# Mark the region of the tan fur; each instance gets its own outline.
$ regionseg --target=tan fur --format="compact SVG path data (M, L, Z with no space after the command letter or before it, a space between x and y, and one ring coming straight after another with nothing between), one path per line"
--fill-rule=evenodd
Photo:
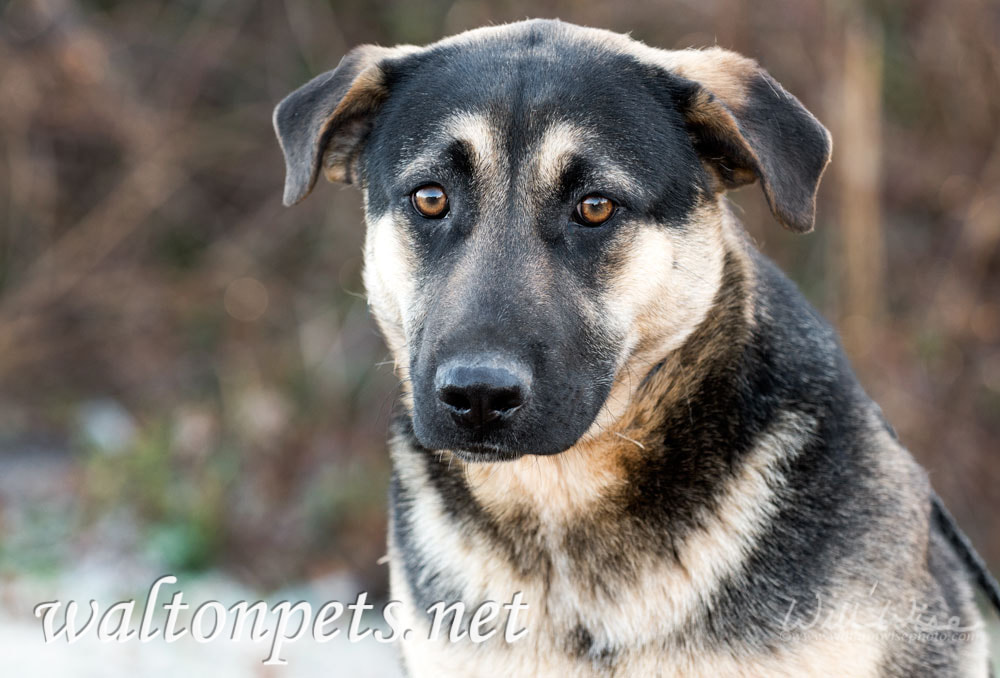
M500 151L498 140L495 135L493 126L485 116L462 113L446 120L443 126L445 133L456 139L466 142L473 149L474 170L478 180L488 185L497 185L508 172L507 164Z
M452 462L463 467L473 496L491 513L500 520L528 509L543 522L565 522L575 516L588 513L624 483L623 459L633 455L635 444L620 438L609 438L599 441L584 441L557 455L524 457L510 462L467 464L456 458Z
M618 53L628 54L645 63L660 67L701 84L733 109L741 108L746 102L746 81L759 70L755 61L736 53L719 47L711 47L703 49L665 50L649 46L626 35L600 29L584 28L580 31L582 41L596 43Z
M573 154L578 152L585 143L590 135L588 131L567 122L559 122L550 126L545 132L534 156L535 174L538 186L543 187L555 186L565 169L567 162Z
M501 670L507 676L530 676L534 678L594 678L608 676L653 676L657 678L829 678L833 675L855 678L877 678L880 674L878 665L882 650L877 643L859 643L856 639L836 637L817 638L800 645L789 645L772 654L763 653L749 657L736 657L709 651L675 653L669 663L664 662L660 651L652 648L630 655L617 665L613 672L585 663L570 663L560 656L559 649L545 642L535 655L519 654L492 647L457 646L449 654L433 653L429 644L404 643L412 678L440 678L444 676L460 676L464 678L493 678Z
M615 430L632 401L640 380L656 362L683 344L705 317L720 284L724 252L723 243L723 213L717 204L711 203L692 215L690 232L683 233L651 226L643 230L616 272L603 301L606 322L627 337L615 381L606 404L585 436L586 440L604 431ZM618 430L624 435L632 437L627 430Z
M529 171L526 176L519 177L521 184L529 187L532 192L542 195L555 188L572 155L585 153L587 142L597 136L595 132L567 122L556 122L545 130L532 153L532 160L528 165ZM641 194L646 192L614 158L603 158L601 164L603 181L624 191L633 191Z
M665 256L669 248L649 248L647 243L633 249L637 258L629 262L635 270L623 270L618 280L619 286L612 298L629 300L628 304L642 311L634 314L631 330L633 346L619 370L606 405L583 440L609 435L639 442L648 434L648 427L657 421L654 401L635 397L639 381L636 375L644 375L665 356L670 356L649 387L649 391L663 393L668 400L684 398L693 387L689 382L698 375L698 362L713 360L728 347L732 337L708 335L694 343L700 347L698 354L679 354L678 349L691 339L696 329L705 327L707 317L722 283L722 258L727 255L732 257L743 280L735 294L740 316L748 329L753 325L753 271L747 257L747 241L739 226L721 201L711 201L693 215L692 222L698 224L694 230L702 235L679 238L663 269L655 269L657 256ZM671 238L660 231L659 238Z
M738 110L744 107L747 101L746 82L760 70L755 61L734 52L717 47L671 51L661 50L636 42L633 48L641 58L701 84L733 110Z
M800 416L788 417L762 438L744 469L730 481L715 513L704 516L705 527L685 541L681 564L648 561L634 585L607 601L598 592L581 590L574 582L571 559L558 555L559 534L571 516L550 514L549 497L519 497L543 518L544 538L553 548L553 569L544 588L536 578L517 577L490 543L448 531L449 520L437 503L434 491L420 492L426 482L414 453L396 444L393 459L416 491L414 522L424 556L461 586L464 600L493 600L506 603L513 591L521 591L532 608L517 620L531 631L527 637L509 645L495 638L480 645L427 641L428 626L423 616L406 616L405 623L415 630L401 648L414 676L493 676L499 666L510 676L609 676L601 667L569 657L563 641L578 622L594 630L596 645L632 647L617 659L614 675L698 676L828 676L831 666L838 666L838 675L873 676L883 649L878 636L846 636L844 631L810 634L775 654L724 656L697 646L672 649L670 665L663 665L661 644L671 631L681 629L723 578L734 571L750 551L754 539L775 510L774 496L782 481L775 468L795 454L803 437L813 429L813 422ZM529 468L494 467L484 483L494 483L493 493L505 479L513 491ZM399 559L391 559L393 595L404 601L406 610L414 608ZM481 484L476 495L494 508L514 500L501 494L491 495ZM488 473L483 465L470 468L472 481ZM872 600L868 616L877 617L878 600ZM549 488L555 495L568 490L561 484ZM850 646L850 656L841 654Z
M407 342L407 328L411 327L416 318L413 314L418 313L422 307L415 303L413 247L406 241L405 236L396 226L390 214L381 219L369 223L365 239L363 278L370 307L390 350L394 363L394 371L401 381L404 402L408 408L412 408L411 391L409 372L410 357Z
M703 164L715 180L715 192L720 193L727 189L735 188L755 182L758 178L756 168L761 164L758 156L743 136L731 111L707 91L700 91L686 114L687 121L690 128L704 130L715 137L730 139L734 147L741 149L744 161L739 164L727 159L725 176L718 164L703 159Z
M352 152L356 150L357 139L364 124L363 116L378 107L388 94L385 87L384 73L379 64L384 61L405 56L423 48L406 44L388 48L372 45L363 45L355 49L360 52L362 67L349 89L336 108L330 115L316 142L327 137L332 130L339 127L338 134L330 136L328 145L323 155L323 174L330 182L348 182L352 180L354 158Z
M516 576L502 559L491 557L495 546L480 536L471 537L451 528L452 524L436 492L431 488L419 454L408 448L405 441L392 441L390 448L394 467L401 480L414 494L414 508L411 519L421 528L415 533L417 547L428 564L447 573L453 583L475 599L479 599L496 590L511 591L523 590L528 584ZM402 565L398 558L393 558L393 546L390 538L390 567L395 581ZM394 589L394 598L397 592L408 595L404 586Z

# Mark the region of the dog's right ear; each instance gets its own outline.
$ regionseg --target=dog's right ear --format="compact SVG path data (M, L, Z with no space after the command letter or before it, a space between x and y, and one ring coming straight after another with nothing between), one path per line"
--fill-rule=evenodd
M301 201L310 193L316 182L321 164L328 180L351 183L356 173L356 160L371 128L373 116L389 94L383 65L387 60L404 56L420 48L409 46L389 48L363 44L347 53L335 69L314 78L282 100L274 109L273 124L287 164L283 201L284 205L291 206Z

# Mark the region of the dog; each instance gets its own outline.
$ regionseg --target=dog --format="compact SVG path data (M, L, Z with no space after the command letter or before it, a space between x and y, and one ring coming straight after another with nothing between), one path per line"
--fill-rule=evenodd
M778 269L755 248L725 202L725 191L759 181L776 221L798 233L812 230L818 184L831 155L831 137L817 119L752 60L723 49L664 51L612 32L545 19L467 31L425 47L361 46L279 103L273 121L286 163L285 205L309 195L321 171L330 180L360 186L367 220L363 276L371 309L391 352L402 384L401 411L393 425L389 553L391 589L409 633L400 647L410 676L704 677L813 676L863 677L988 676L987 647L966 566L997 603L995 584L876 405L862 390L831 328ZM522 595L524 637L470 638L476 621L461 612ZM434 637L430 611L444 601L459 628L448 637Z

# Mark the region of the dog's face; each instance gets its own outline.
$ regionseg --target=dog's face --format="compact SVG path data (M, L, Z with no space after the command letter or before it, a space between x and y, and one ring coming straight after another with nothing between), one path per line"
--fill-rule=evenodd
M331 180L358 181L364 189L368 229L364 275L371 305L402 374L417 439L427 448L452 450L467 459L492 460L561 452L611 421L649 369L694 330L710 306L720 284L724 234L720 192L760 178L776 217L791 229L811 228L815 188L830 153L827 133L798 102L748 60L723 50L663 52L611 33L547 20L473 31L425 48L357 48L333 71L312 81L279 104L274 120L287 160L286 204L299 201L310 191L321 165Z

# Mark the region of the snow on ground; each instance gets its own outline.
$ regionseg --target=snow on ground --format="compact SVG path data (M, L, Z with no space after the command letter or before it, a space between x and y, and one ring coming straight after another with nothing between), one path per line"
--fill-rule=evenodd
M97 601L101 615L118 601L137 600L131 626L138 629L149 587L167 571L150 553L137 546L136 526L127 514L105 516L85 538L73 533L74 513L80 509L73 495L75 464L64 454L51 450L22 448L15 451L0 449L0 676L15 678L98 678L204 676L223 678L311 677L390 678L401 676L397 646L368 639L349 643L344 634L325 643L315 642L310 635L283 645L280 655L288 664L267 666L261 662L269 655L277 613L266 615L269 636L258 642L249 641L249 622L242 642L231 641L232 623L227 624L219 638L202 645L188 635L169 645L161 634L149 641L101 642L96 636L97 622L72 645L64 637L46 644L41 621L32 611L41 602L61 601L63 605L54 616L55 630L65 624L65 604L77 600L80 626L89 618L89 600ZM251 590L224 572L178 576L178 584L161 590L157 605L160 611L152 626L164 628L165 616L162 607L177 590L192 607L179 616L177 627L189 627L195 607L208 601L219 601L226 608L241 601L265 600L271 610L281 600L310 602L314 616L325 601L355 602L362 587L348 575L331 575L267 595ZM378 615L368 614L361 628L383 626ZM289 616L289 635L297 629L300 616ZM345 612L343 621L334 627L346 629L349 612Z

